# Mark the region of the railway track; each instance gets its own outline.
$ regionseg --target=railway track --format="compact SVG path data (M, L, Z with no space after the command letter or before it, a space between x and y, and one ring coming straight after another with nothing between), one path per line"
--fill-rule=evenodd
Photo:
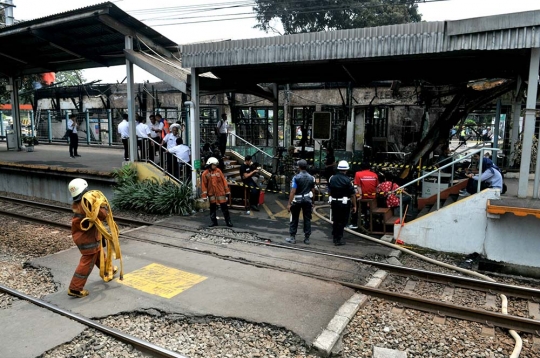
M84 325L87 327L95 329L115 338L123 342L131 345L140 351L146 353L150 352L154 357L161 358L187 358L187 357L176 352L171 351L164 348L112 328L106 326L85 317L63 309L46 302L4 286L0 284L0 291L9 295L26 301L60 315L68 318Z
M71 228L72 211L69 207L46 204L32 201L0 196L0 214L17 218L22 218L29 221L58 227L65 228ZM115 219L120 229L124 229L146 225L152 225L152 223L126 218L115 216Z
M434 299L427 299L414 294L414 287L409 286L404 288L402 292L396 292L389 289L372 288L357 283L338 280L305 272L295 271L295 273L321 280L332 282L357 290L367 295L398 303L404 307L432 313L441 317L450 317L533 334L540 332L540 321L524 317L503 314L476 307L466 307L448 302L448 294L442 296L440 300ZM227 235L204 232L205 235L216 236L230 240L286 250L315 255L319 255L344 260L349 260L365 265L373 266L397 276L406 277L411 283L420 281L444 285L446 292L456 287L481 293L486 297L492 297L495 293L504 294L510 297L529 300L534 303L540 301L540 290L531 288L484 281L476 279L404 267L327 252L323 250L295 247L265 241L241 238L237 235ZM281 267L262 262L248 261L241 257L233 257L219 254L211 249L202 249L190 247L177 243L173 244L133 236L129 234L121 234L122 238L166 246L214 256L227 260L275 270L285 270ZM152 226L201 234L201 230L188 227L181 227L158 223ZM28 215L22 215L11 212L9 216L16 216L27 220ZM41 223L51 223L46 219L40 219ZM144 224L137 221L139 225Z

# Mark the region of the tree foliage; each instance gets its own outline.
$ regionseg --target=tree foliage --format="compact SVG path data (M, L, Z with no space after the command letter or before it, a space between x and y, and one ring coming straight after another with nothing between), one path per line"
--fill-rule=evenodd
M259 24L254 26L268 32L274 29L270 22L275 18L281 21L285 34L289 34L322 31L357 28L380 26L421 21L421 15L418 11L417 0L255 0L256 4L254 8Z
M81 70L75 70L71 71L67 71L57 72L56 75L56 83L57 83L62 86L75 86L83 84L86 80L83 75Z

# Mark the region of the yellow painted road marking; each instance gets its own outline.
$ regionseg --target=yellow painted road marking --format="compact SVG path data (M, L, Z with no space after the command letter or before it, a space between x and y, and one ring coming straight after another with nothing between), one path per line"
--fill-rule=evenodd
M271 219L275 220L275 218L273 214L269 208L268 208L266 204L263 203L262 205L265 210Z
M207 277L201 276L162 265L154 263L124 275L124 281L116 280L116 281L125 285L139 290L148 293L160 296L166 298L171 298L199 283L207 279Z
M275 199L276 202L283 210L287 210L286 206L282 205L284 204L280 202L282 201L276 200Z
M280 201L276 200L276 202L283 210L279 212L274 215L276 217L286 218L290 219L290 214L287 210L287 209ZM318 216L312 215L312 220L310 221L315 222L319 220ZM303 220L303 216L301 211L300 214L300 219Z

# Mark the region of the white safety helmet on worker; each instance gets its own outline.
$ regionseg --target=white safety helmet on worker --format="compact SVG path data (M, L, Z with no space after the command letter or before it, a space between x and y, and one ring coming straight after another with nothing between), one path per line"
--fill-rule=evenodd
M214 157L210 157L207 161L206 165L216 164L214 165L219 165L219 163L218 159Z
M71 181L68 186L68 189L74 201L78 201L87 190L88 186L88 184L85 180L80 178L76 178Z
M347 161L343 160L341 161L339 161L337 168L339 170L349 170L349 165Z

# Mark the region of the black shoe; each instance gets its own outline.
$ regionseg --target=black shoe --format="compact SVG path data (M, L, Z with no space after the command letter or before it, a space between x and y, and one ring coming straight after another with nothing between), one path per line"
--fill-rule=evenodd
M260 211L258 207L259 206L253 206L255 205L251 206L252 210L257 211L257 212Z
M75 157L81 157L81 155L76 154Z
M216 223L213 223L208 226L209 227L213 227L218 226L218 225L217 221Z
M227 221L226 224L228 227L233 227L233 225L231 221Z
M70 158L75 158L75 156L71 155L70 154Z
M304 244L308 244L309 246L310 242L309 237L305 237L304 242Z
M345 242L343 241L337 241L336 243L335 241L335 246L341 246L345 245Z

